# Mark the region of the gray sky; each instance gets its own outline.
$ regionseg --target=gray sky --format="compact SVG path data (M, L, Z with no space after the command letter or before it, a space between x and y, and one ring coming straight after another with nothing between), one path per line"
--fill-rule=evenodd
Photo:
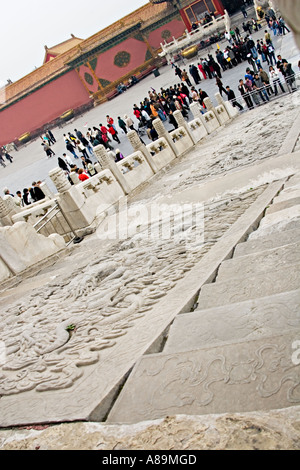
M1 3L0 54L0 87L4 85L8 79L15 81L42 65L45 52L44 45L51 47L70 38L72 33L79 38L85 39L147 3L147 0L111 0L107 1L99 0L90 0L86 2L82 0L51 0L47 2L39 0L9 0Z

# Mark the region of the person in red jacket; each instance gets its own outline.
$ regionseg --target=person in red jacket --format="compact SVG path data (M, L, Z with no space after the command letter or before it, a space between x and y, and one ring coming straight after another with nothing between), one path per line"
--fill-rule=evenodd
M112 125L109 124L108 127L108 131L111 135L113 139L114 140L120 144L121 143L118 137L118 134Z
M89 178L82 168L78 170L78 177L81 182L83 182L89 179Z
M141 121L141 112L137 106L135 105L134 104L133 112L136 118L140 121Z

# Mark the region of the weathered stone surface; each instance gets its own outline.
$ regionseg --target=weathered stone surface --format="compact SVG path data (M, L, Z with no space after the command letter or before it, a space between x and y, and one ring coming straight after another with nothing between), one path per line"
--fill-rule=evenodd
M284 210L300 204L300 195L299 197L289 198L288 198L285 200L280 202L276 201L274 201L274 204L269 207L266 212L267 215L276 212Z
M207 450L300 450L300 407L292 407L287 409L264 412L257 412L238 414L195 416L174 416L168 417L163 420L150 421L127 426L109 425L94 423L66 423L58 426L42 427L37 426L29 429L0 431L0 450L86 450L109 451L113 449L117 451L132 450L180 450L184 451Z
M282 246L286 245L291 244L300 240L300 228L298 229L290 230L281 232L277 232L267 237L263 237L256 240L249 240L246 242L239 244L236 248L234 253L234 257L249 255L249 254L263 252L263 251L273 249Z
M244 412L279 409L300 404L300 365L293 364L292 358L294 353L293 346L299 339L300 330L298 333L266 338L255 341L242 342L174 354L158 354L143 357L135 367L108 418L108 423L134 423L150 419L157 419L176 414L198 415Z
M240 273L240 277L232 278L211 284L204 285L201 290L199 301L199 308L204 309L225 305L268 296L299 289L300 285L300 264L293 267L284 267L279 270L275 270L250 277L244 276Z
M265 189L261 188L254 192L237 198L235 207L231 198L217 208L207 208L204 228L217 236L217 242L207 242L194 230L191 239L184 247L177 240L140 240L139 234L101 256L95 251L93 259L84 257L84 264L73 267L60 278L56 278L44 289L10 307L2 316L5 327L3 338L11 348L9 360L1 370L0 426L5 427L15 425L76 420L100 421L104 419L111 405L116 391L136 362L162 336L177 314L191 308L202 284L213 279L218 267L232 252L237 243L244 239L261 217L266 207L282 187L282 182L276 182ZM76 328L66 335L68 325ZM227 227L230 219L232 226Z
M291 230L295 229L300 228L300 205L290 208L267 215L262 221L260 226L258 230L252 233L249 238L252 240L271 235L276 232L281 232L287 230Z
M300 329L300 290L263 298L219 307L213 309L203 310L177 316L169 331L168 338L163 351L166 354L192 350L231 341L256 339L266 336L279 335L282 331L287 330Z
M297 243L291 244L265 251L261 253L256 253L231 259L223 262L218 273L217 282L221 282L223 279L227 279L230 277L239 277L252 276L261 273L270 271L274 269L278 270L284 267L300 264L300 241Z

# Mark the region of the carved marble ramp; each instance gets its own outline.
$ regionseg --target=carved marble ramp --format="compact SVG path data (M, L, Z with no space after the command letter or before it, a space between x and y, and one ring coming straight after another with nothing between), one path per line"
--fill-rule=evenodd
M283 331L294 330L300 331L300 288L298 290L263 298L219 307L211 309L198 311L177 316L170 329L164 349L164 353L168 354L183 351L195 350L203 347L217 345L227 342L231 342L239 340L248 340L259 339L263 337L280 335Z
M247 242L241 243L237 246L234 253L234 257L244 256L249 255L254 253L258 253L277 248L281 246L287 245L298 242L300 239L300 227L299 229L289 230L276 233L266 237L255 240L248 240Z
M262 218L266 208L283 187L283 182L279 181L268 186L200 260L190 268L183 263L183 273L171 271L169 278L157 279L159 289L152 285L153 277L149 280L147 269L152 269L153 260L149 260L143 252L143 248L126 258L127 269L113 258L108 263L106 254L103 262L99 260L83 269L79 266L74 277L55 281L42 295L32 298L29 304L13 309L4 319L15 328L9 330L9 361L0 371L0 384L2 388L0 403L0 427L40 423L52 423L74 421L104 421L115 398L130 372L140 358L151 351L154 344L159 341L178 313L190 311L198 295L202 285L213 280L221 263L230 256L238 243L246 239ZM53 330L43 342L42 332L53 319ZM130 266L138 264L138 278L131 279ZM73 325L78 329L72 337L72 330L67 333L65 328ZM112 304L112 298L122 306L117 309ZM166 279L173 286L165 292ZM125 287L130 280L132 289L128 292ZM101 279L104 287L96 287ZM58 309L60 313L60 324L57 315ZM174 251L173 258L180 255ZM142 276L145 286L140 284ZM151 420L156 414L150 414ZM117 255L122 259L122 253ZM145 266L145 256L148 262ZM104 309L108 303L109 309ZM22 342L18 340L20 334Z
M273 410L300 405L300 366L293 362L294 346L299 337L299 332L252 341L239 342L173 354L157 354L143 357L136 366L107 419L109 423L134 423L176 415L199 415Z
M254 275L273 270L278 270L284 267L300 264L300 238L297 243L287 245L268 250L261 253L256 253L242 256L223 262L218 273L217 282L233 277L245 276L249 277Z

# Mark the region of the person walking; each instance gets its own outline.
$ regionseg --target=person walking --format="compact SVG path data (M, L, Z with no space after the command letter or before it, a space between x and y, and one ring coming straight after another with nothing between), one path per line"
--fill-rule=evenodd
M224 88L223 83L219 77L217 75L216 80L216 85L218 86L220 95L223 96L223 92L227 93L226 92L226 89Z
M230 88L228 85L226 88L226 93L228 97L228 101L230 101L233 107L238 107L240 110L241 111L244 109L243 106L240 105L237 100L234 92Z
M56 143L56 139L53 134L51 130L49 129L48 128L47 132L49 136L54 143Z
M118 117L118 124L119 126L126 135L128 132L126 125L126 123L124 122L125 121L120 118L122 117Z
M58 164L61 169L65 172L69 173L70 171L69 167L68 166L64 159L60 157L58 157Z
M66 149L73 155L75 159L79 159L79 157L76 153L75 150L76 146L75 146L70 142L72 141L66 141Z
M56 140L54 138L52 132L51 134L49 130L47 130L45 136L46 134L46 136L48 139L50 143L50 144L54 145L56 142Z
M243 5L245 4L241 5L240 9L245 19L246 18L248 17L248 13L247 13L245 5Z
M55 156L55 154L50 147L50 145L45 142L40 145L42 145L47 156L47 157L52 158L50 157Z
M114 140L119 144L121 143L119 138L118 135L117 131L115 129L112 124L108 124L108 131L111 135L113 139Z

